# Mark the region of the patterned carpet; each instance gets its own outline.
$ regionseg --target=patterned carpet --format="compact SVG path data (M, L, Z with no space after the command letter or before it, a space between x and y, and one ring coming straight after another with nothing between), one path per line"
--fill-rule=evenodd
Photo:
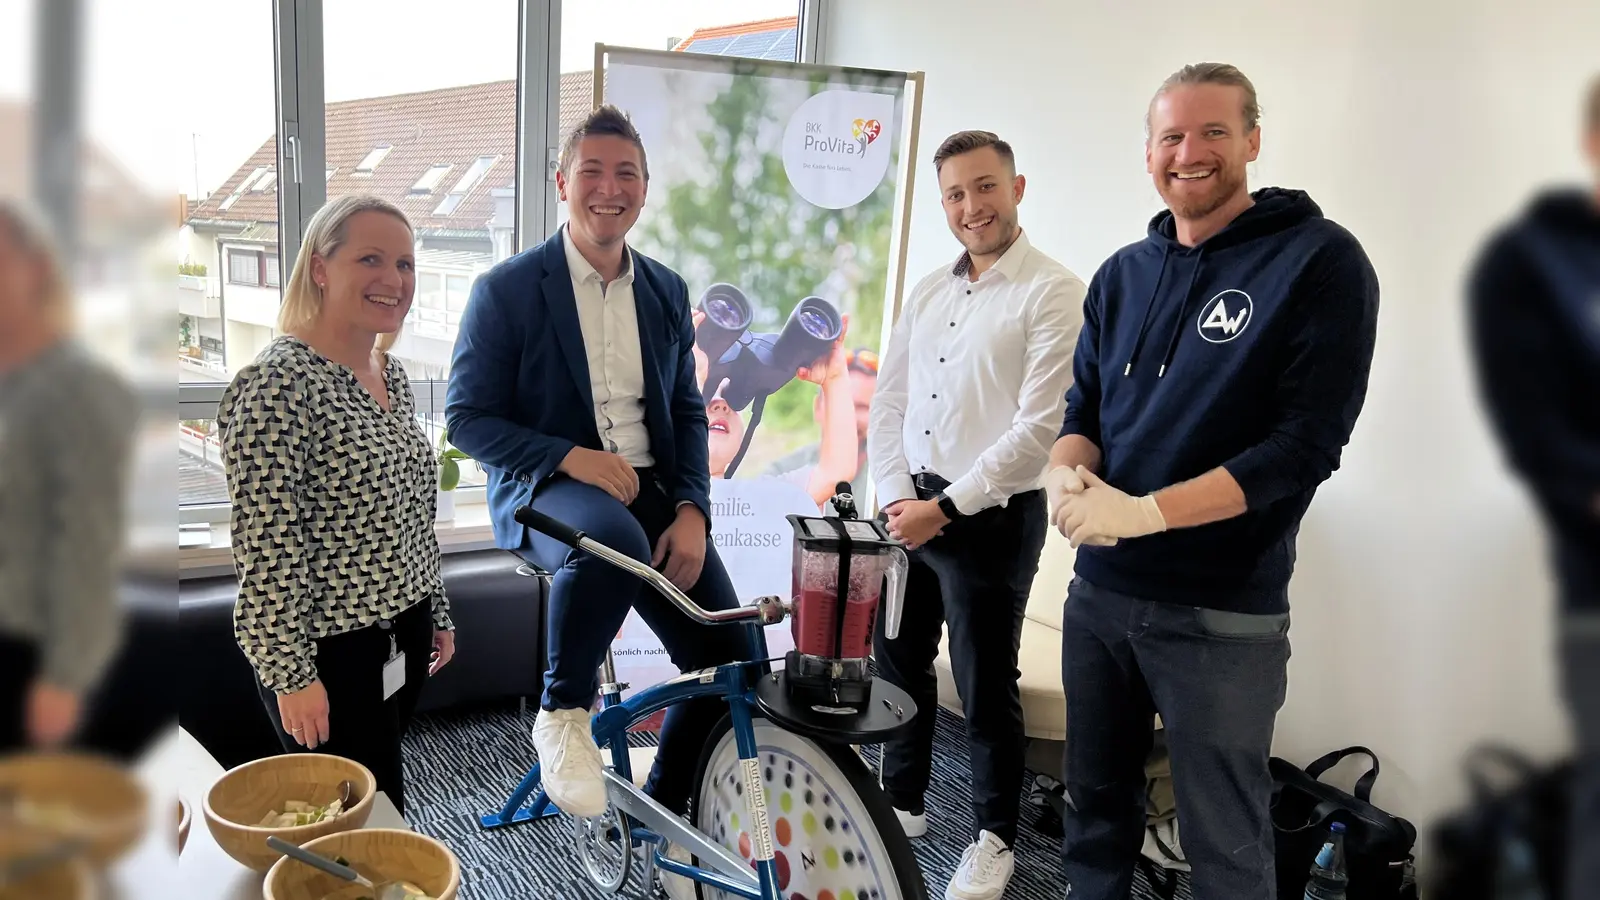
M523 716L513 707L419 718L405 741L408 817L415 829L447 843L459 856L463 869L461 900L598 900L612 896L593 887L581 875L573 855L570 819L556 818L488 833L477 826L479 816L498 808L534 759L529 734L533 713ZM936 739L935 786L926 799L929 833L914 843L931 898L939 898L969 839L968 771L962 720L941 709ZM1022 828L1016 845L1017 871L1005 895L1006 900L1062 900L1065 889L1058 870L1058 839L1035 829L1040 809L1024 804ZM1152 900L1160 895L1151 891L1141 875L1137 875L1133 899ZM1175 898L1188 898L1187 885L1180 880ZM635 876L624 891L639 897Z

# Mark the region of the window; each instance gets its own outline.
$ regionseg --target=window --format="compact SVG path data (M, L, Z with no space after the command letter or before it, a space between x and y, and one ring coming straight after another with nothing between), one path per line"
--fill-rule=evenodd
M410 190L412 194L425 194L432 193L452 167L448 165L432 165Z
M228 490L222 463L220 442L215 432L215 418L180 420L178 424L178 489L180 506L228 503Z
M417 277L416 300L416 305L424 309L436 310L444 309L444 294L441 274L429 272L419 272Z
M349 191L371 191L402 208L416 231L416 291L407 323L392 349L415 385L430 378L447 379L460 317L450 318L453 291L471 282L466 273L485 269L515 252L518 121L522 1L516 0L463 0L460 16L430 17L427 29L416 29L414 17L397 14L395 0L345 0L322 3L322 55L326 167L379 171L364 183L352 184L342 176L329 186L329 200ZM426 66L372 66L369 49L377 43L396 59L427 59ZM543 56L546 44L540 43L526 52ZM540 135L530 147L546 146L541 131ZM408 0L407 8L423 9L422 3ZM582 4L567 0L563 9Z
M228 283L237 285L280 288L280 275L279 258L275 252L235 248L230 248L226 250L228 263Z
M497 157L489 156L479 156L456 183L434 211L435 215L445 216L453 213L461 204L465 198L497 161Z
M188 261L179 289L180 323L177 343L180 392L225 381L253 357L259 345L271 336L271 328L240 319L240 310L224 297L232 285L275 286L279 280L265 269L261 251L235 242L245 230L256 229L264 246L275 239L267 230L275 226L281 185L277 169L276 63L271 3L261 4L191 4L183 15L183 34L199 46L226 46L228 77L193 77L182 80L181 101L172 103L179 140L162 143L167 172L182 173L178 184L189 206L176 232L179 258ZM97 0L88 29L111 28L105 53L84 51L85 65L104 65L107 84L140 86L146 80L128 75L141 60L125 59L126 27L106 18L124 5ZM135 123L123 128L129 139L148 143L147 132ZM135 97L126 113L136 119L145 110ZM136 14L126 25L142 26Z
M372 150L356 165L355 172L359 174L371 174L393 148L389 145L380 145Z
M458 312L464 310L470 290L472 280L467 275L447 275L447 287L448 307L451 311Z
M263 283L261 255L255 252L230 249L227 251L228 267L228 280L230 284L259 286Z

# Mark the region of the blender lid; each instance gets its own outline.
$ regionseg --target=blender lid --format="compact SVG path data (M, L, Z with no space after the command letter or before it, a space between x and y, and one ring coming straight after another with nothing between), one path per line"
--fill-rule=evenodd
M794 528L796 539L803 549L821 551L839 551L842 543L837 525L842 524L850 540L852 553L900 547L899 543L891 538L882 524L876 520L842 519L835 517L809 517L790 514L786 517Z

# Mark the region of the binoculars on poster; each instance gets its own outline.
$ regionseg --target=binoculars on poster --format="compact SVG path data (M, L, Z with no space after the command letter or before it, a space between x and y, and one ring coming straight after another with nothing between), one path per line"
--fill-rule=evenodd
M842 332L842 319L836 307L825 299L809 295L795 306L780 333L750 332L753 315L750 301L739 288L727 283L716 283L705 289L698 307L705 315L696 332L696 344L709 360L709 372L702 392L708 404L720 388L723 399L732 409L742 411L754 401L776 392L795 376L797 369L827 355Z

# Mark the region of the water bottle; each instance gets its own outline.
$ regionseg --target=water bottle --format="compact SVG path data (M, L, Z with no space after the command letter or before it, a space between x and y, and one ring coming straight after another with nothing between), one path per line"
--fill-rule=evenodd
M1304 900L1345 900L1348 881L1344 850L1345 825L1338 821L1330 825L1329 835L1313 862L1304 894Z
M1493 896L1495 900L1545 900L1546 896L1532 847L1517 831L1511 830L1501 839Z

